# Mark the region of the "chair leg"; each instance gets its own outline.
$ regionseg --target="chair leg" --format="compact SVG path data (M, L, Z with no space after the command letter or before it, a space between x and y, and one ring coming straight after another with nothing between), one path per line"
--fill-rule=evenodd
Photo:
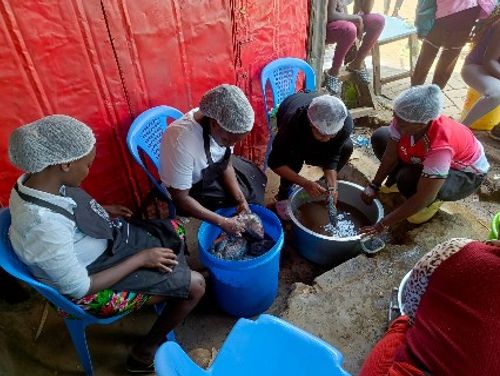
M165 302L161 302L154 305L154 308L157 315L160 316L165 308L166 307L166 303Z
M174 342L176 342L176 338L174 330L173 330L169 332L168 332L166 337L167 339L167 341Z
M161 315L166 306L166 303L164 302L156 304L155 303L154 308L156 313L159 317ZM171 341L175 342L176 340L175 333L173 329L172 331L168 332L166 336L167 341Z
M91 359L86 338L85 330L86 324L81 320L64 319L64 321L67 327L71 337L73 343L77 352L81 363L85 371L86 375L91 376L93 375L93 371Z
M418 52L419 54L418 47L418 42L416 34L413 34L409 36L409 40L410 58L410 68L412 75L415 69L415 64L418 58Z

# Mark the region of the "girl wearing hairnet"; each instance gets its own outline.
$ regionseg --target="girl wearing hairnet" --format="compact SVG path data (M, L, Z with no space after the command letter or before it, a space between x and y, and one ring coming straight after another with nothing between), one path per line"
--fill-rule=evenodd
M435 85L423 85L413 87L401 93L393 102L394 119L389 126L380 128L373 133L371 141L376 156L381 160L381 164L373 180L363 191L362 200L370 204L376 196L383 182L387 178L385 185L397 189L407 200L375 225L362 228L361 232L369 234L385 231L387 227L405 219L414 224L421 224L431 219L437 212L443 201L453 201L465 198L477 190L485 178L490 166L486 158L483 147L469 128L441 114L444 98L440 88Z
M277 113L277 120L278 132L273 142L268 164L273 171L280 176L280 186L277 196L276 211L282 219L288 219L287 204L290 189L293 184L303 187L311 197L316 197L326 194L327 189L318 183L298 175L304 163L324 168L323 169L328 189L336 200L337 173L348 161L354 149L350 137L353 127L352 119L346 107L342 101L334 96L326 95L320 96L316 93L307 93L299 92L288 97L281 104Z
M500 291L497 287L500 282L500 243L495 236L493 240L484 242L463 238L453 238L440 243L418 261L413 268L402 288L401 301L402 315L393 321L385 334L374 347L367 357L358 376L416 376L443 375L447 376L498 375L500 368L500 320Z
M237 86L222 84L205 93L200 102L199 108L192 109L182 117L168 126L163 136L160 148L160 178L171 195L178 211L183 214L207 221L220 227L227 233L238 234L244 230L244 226L235 218L226 218L214 212L215 209L237 205L237 212L250 211L248 202L262 205L264 201L264 192L267 181L265 174L254 164L240 157L232 156L232 147L250 133L254 123L254 112L244 93Z
M131 372L152 372L154 354L169 332L187 316L204 294L205 284L202 274L189 270L184 253L185 241L182 228L173 220L158 220L152 221L132 219L130 210L118 206L103 207L79 186L87 176L96 154L96 140L91 129L80 121L64 115L51 115L16 129L9 138L9 158L14 165L25 172L17 181L11 193L9 205L12 219L9 235L14 251L37 279L53 287L88 313L100 317L120 315L137 309L146 304L155 304L168 299L168 304L145 337L133 347L127 361L127 370Z

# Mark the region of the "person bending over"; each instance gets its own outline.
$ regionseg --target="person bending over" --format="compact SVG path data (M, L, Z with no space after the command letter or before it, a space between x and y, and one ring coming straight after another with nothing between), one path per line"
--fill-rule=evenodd
M232 147L250 133L254 122L254 112L244 93L236 86L224 84L216 87L203 95L198 108L192 109L181 118L168 126L162 138L160 149L160 175L162 182L168 190L179 212L220 226L225 232L236 234L243 231L243 225L234 218L226 218L216 213L215 209L237 205L238 212L249 211L249 202L263 205L265 186L267 182L266 176L256 165L245 159L232 155Z
M304 163L323 168L327 186L336 199L337 174L348 161L353 151L353 146L350 137L353 127L353 122L348 110L342 101L334 96L326 95L320 96L316 93L304 93L300 92L290 96L282 102L278 110L277 117L278 132L273 142L268 164L273 171L280 176L280 183L276 206L277 212L282 219L288 219L287 206L287 201L292 184L296 184L304 188L310 196L317 197L326 193L327 189L317 182L298 175Z
M454 201L465 198L475 192L484 180L490 167L485 155L484 148L469 128L441 114L444 98L440 88L435 85L423 85L413 87L403 92L395 99L393 104L394 118L389 126L379 128L373 133L371 141L374 152L381 164L373 180L365 189L362 195L363 200L369 205L377 195L380 187L387 177L386 186L396 185L400 193L405 197L406 201L373 226L364 227L361 231L370 234L384 231L387 227L405 219L412 223L421 224L431 219L437 212L443 201Z

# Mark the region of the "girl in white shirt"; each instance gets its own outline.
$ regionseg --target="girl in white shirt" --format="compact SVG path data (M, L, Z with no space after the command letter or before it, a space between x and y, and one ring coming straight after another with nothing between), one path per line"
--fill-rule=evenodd
M196 305L204 292L204 279L200 274L189 269L184 254L184 239L178 236L178 227L173 221L133 222L110 218L109 214L130 216L131 212L123 207L108 207L109 213L84 191L79 186L88 174L96 153L94 134L88 126L68 116L52 115L15 129L9 140L9 157L13 164L27 173L19 178L11 194L10 207L12 222L9 235L16 254L29 268L37 279L52 286L84 309L95 315L104 317L119 314L140 308L143 304L155 304L169 298L169 308L162 313L144 339L133 348L127 360L127 369L132 372L153 371L153 359L155 352L166 336Z

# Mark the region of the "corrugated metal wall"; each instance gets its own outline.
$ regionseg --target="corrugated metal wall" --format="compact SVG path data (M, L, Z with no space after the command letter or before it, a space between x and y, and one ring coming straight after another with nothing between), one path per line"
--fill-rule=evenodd
M93 127L98 139L97 158L84 187L104 203L116 202L131 205L137 204L149 187L145 177L129 157L124 140L132 120L145 109L160 104L167 104L186 111L195 106L205 91L221 83L235 83L246 92L257 114L256 125L253 132L238 148L238 152L260 162L264 156L267 134L258 77L263 66L277 57L288 56L305 57L308 19L308 0L127 0L62 0L44 1L0 0L0 154L0 205L7 206L10 189L19 173L10 164L7 157L8 135L18 126L49 114L62 113L76 117Z

